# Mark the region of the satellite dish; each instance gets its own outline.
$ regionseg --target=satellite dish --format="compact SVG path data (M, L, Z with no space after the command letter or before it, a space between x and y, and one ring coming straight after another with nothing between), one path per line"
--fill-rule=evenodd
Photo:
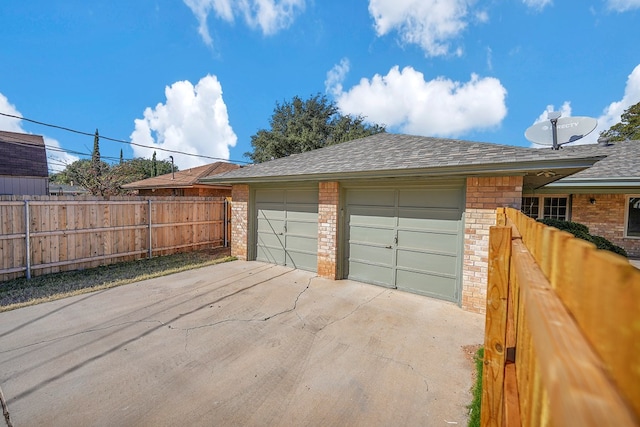
M576 141L591 133L597 127L597 120L589 117L561 117L557 119L556 129L557 127L557 144L560 145ZM525 131L525 137L530 141L536 144L549 146L553 146L553 127L551 121L545 121L533 125Z

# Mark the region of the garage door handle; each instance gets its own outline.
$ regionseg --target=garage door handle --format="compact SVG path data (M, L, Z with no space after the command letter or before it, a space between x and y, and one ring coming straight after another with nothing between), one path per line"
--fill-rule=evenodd
M390 246L386 246L387 249L392 249L392 248L391 244Z

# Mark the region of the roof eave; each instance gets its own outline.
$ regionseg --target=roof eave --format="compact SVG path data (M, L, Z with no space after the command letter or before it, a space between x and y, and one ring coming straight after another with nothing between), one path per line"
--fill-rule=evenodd
M241 177L210 177L202 178L199 182L233 184L247 183L294 182L361 179L368 179L400 177L431 176L435 177L454 176L487 176L524 175L536 170L561 169L577 169L582 170L590 167L604 156L582 158L559 159L525 162L446 166L440 167L381 170L346 172L338 172L311 174Z

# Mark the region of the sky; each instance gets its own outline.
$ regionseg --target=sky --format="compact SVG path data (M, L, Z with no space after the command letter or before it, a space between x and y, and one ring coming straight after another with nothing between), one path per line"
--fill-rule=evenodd
M385 125L388 132L469 140L532 147L523 134L528 127L547 118L547 111L561 111L564 116L586 116L598 119L597 129L580 143L595 143L599 132L618 122L624 110L640 101L640 46L637 27L640 20L640 0L138 0L130 2L107 0L1 0L0 5L0 130L44 135L50 171L59 171L75 160L90 157L95 129L99 129L101 158L109 162L138 157L168 160L170 155L181 170L222 159L246 164L252 136L268 126L276 104L322 94L337 105L342 114L361 115L369 122Z

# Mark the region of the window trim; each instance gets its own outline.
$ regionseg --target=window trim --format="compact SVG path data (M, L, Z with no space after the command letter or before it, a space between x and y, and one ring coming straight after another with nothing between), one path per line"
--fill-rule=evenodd
M624 213L624 233L623 237L626 239L636 239L636 240L640 239L640 236L632 236L628 235L629 221L629 203L631 198L640 198L640 195L636 194L625 194Z
M565 221L571 221L572 213L572 198L570 194L528 194L522 193L521 200L525 198L538 198L538 214L537 218L529 217L538 220L544 218L544 198L565 198L567 201L567 209ZM522 205L520 210L522 213Z

